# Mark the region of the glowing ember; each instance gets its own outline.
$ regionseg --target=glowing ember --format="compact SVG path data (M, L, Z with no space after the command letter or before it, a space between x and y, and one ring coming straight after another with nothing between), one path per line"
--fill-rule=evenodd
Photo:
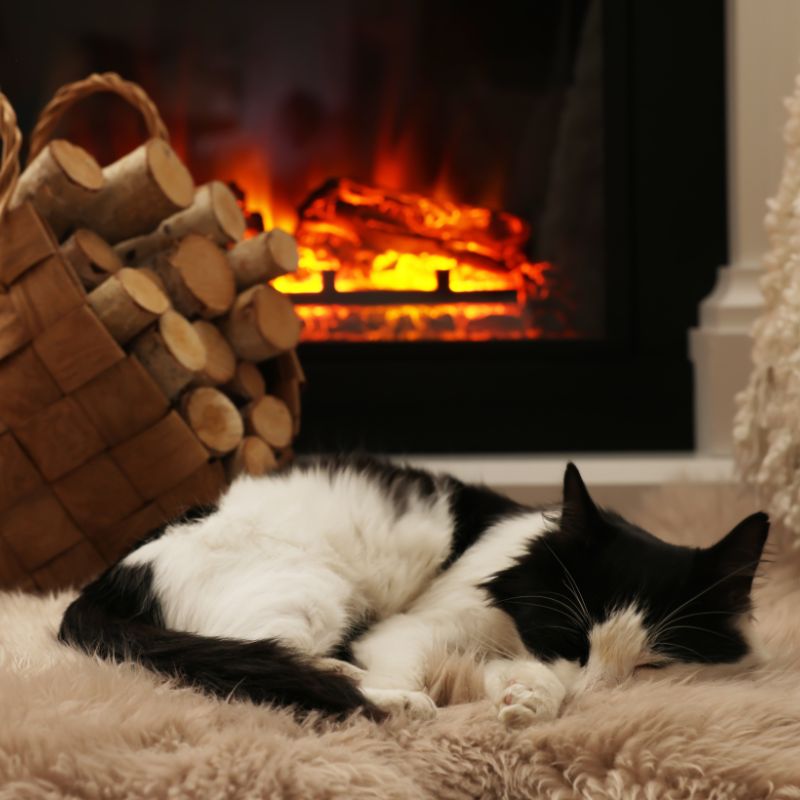
M530 233L524 222L513 215L406 192L384 190L345 179L327 182L304 203L295 233L300 251L300 268L296 274L284 276L273 282L277 289L292 294L305 325L304 340L469 340L537 338L543 333L536 320L535 307L549 296L546 275L550 264L527 262L523 248Z

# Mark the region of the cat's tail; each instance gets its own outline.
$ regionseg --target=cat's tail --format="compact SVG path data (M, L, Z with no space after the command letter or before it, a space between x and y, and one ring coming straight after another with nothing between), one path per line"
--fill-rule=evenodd
M341 718L358 711L377 721L387 716L365 697L351 678L333 670L320 668L309 659L274 639L251 641L212 637L165 629L162 624L159 604L152 594L150 568L117 565L85 588L66 610L58 634L61 641L105 658L118 661L135 661L155 671L223 698L244 698L256 703L295 707L303 712L318 711Z

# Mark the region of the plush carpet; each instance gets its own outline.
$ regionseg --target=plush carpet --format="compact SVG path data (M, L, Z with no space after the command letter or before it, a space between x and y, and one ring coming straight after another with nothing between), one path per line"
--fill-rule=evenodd
M773 564L766 566L758 587L757 625L770 655L765 666L747 675L725 678L704 670L685 670L595 693L567 707L557 721L517 732L504 730L485 701L472 701L477 683L470 663L452 660L433 665L431 679L440 698L453 701L433 722L413 723L399 719L378 726L359 719L336 725L319 720L295 721L289 713L233 702L221 702L169 684L134 666L104 664L59 646L52 638L69 594L43 598L16 594L0 595L0 799L39 798L620 798L742 798L800 798L800 571L778 531L772 541ZM670 539L700 544L717 538L754 505L731 491L683 488L661 489L630 516Z

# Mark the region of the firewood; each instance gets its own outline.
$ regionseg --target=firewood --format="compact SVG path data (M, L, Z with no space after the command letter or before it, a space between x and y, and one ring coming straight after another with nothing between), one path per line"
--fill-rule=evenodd
M89 229L80 228L61 246L62 253L72 266L84 287L89 290L98 286L110 276L121 269L122 264L115 252L106 241Z
M265 474L277 468L277 460L271 447L260 437L251 435L244 437L234 452L226 460L226 473L230 481L241 475L246 475L257 477Z
M49 224L57 238L61 238L80 218L81 213L93 200L104 184L103 172L94 158L84 149L65 140L58 139L50 142L33 160L21 175L11 203L13 208L28 200L37 211Z
M301 322L295 311L290 299L268 285L259 285L246 290L237 297L229 314L222 323L221 327L238 357L244 360L261 361L293 348L299 340L301 328Z
M169 400L173 399L192 381L196 374L204 369L206 362L206 351L201 339L188 320L175 311L169 310L162 315L156 327L143 333L133 342L131 350L150 374Z
M184 417L197 437L213 456L221 456L235 449L241 440L244 432L242 417L230 399L220 391L212 387L200 387L190 391L182 398L181 407Z
M208 385L221 385L230 382L234 377L236 369L236 357L230 345L216 326L205 320L198 320L193 323L193 326L203 342L207 353L206 367L197 375L196 382Z
M234 375L230 382L224 387L227 392L235 398L245 403L258 399L266 394L266 387L264 378L257 366L251 362L242 361L237 364Z
M277 397L267 395L254 402L244 409L245 429L247 433L259 436L272 446L278 448L285 447L291 443L293 427L292 416L285 403Z
M190 233L205 235L218 245L223 247L242 238L245 230L245 219L233 193L225 184L219 181L214 181L197 188L193 203L187 208L163 220L155 231L120 243L113 248L123 262L130 265L141 265L160 252L170 248Z
M89 303L99 318L117 342L123 344L129 341L170 308L169 299L148 276L134 269L124 268L95 289L88 297Z
M267 232L263 232L252 238L239 242L229 252L229 261L236 277L236 285L240 290L296 271L298 266L298 250L294 237L282 230L277 228Z
M177 310L189 318L200 316L211 318L225 313L231 306L235 297L235 285L232 271L225 254L209 238L196 234L188 234L170 253L157 256L150 266L162 280Z
M164 139L154 138L103 169L105 184L82 215L84 224L112 244L152 231L165 218L190 205L194 195L194 185L191 175Z

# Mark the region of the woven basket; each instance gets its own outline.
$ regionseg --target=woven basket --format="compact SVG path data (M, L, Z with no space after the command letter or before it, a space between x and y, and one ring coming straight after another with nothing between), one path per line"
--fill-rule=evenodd
M116 560L135 541L192 505L214 501L232 473L210 453L136 358L125 352L100 321L47 224L28 202L8 210L19 175L20 134L10 102L0 93L0 135L3 147L0 165L0 587L48 590L82 582ZM167 131L153 103L139 87L108 73L62 88L43 112L31 138L31 159L46 145L61 115L78 100L96 91L116 91L142 113L150 135L167 138ZM302 376L293 350L275 360L276 375L286 366L293 368L295 396ZM294 405L294 433L299 425L299 406Z

